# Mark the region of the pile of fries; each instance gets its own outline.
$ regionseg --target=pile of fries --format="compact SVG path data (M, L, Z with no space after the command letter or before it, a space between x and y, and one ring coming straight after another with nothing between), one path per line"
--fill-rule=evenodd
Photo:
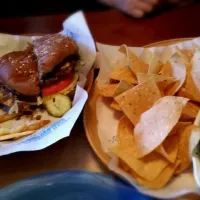
M191 166L191 156L189 150L189 143L191 135L194 131L199 131L199 127L194 126L194 122L200 108L200 50L196 49L186 50L182 50L176 47L176 51L167 55L163 62L161 62L158 55L149 53L151 61L149 65L133 53L127 46L124 45L118 50L126 56L127 65L123 67L115 66L109 77L109 81L103 85L99 85L99 91L101 96L110 100L110 107L117 112L121 112L121 118L118 125L118 140L117 145L110 149L119 159L119 167L131 175L139 184L151 189L159 189L165 186L174 176L183 172Z
M22 137L30 135L34 133L38 130L44 127L50 123L50 120L43 120L40 115L36 115L35 117L31 117L32 119L26 116L20 116L17 114L8 114L1 111L0 116L0 141L11 140L22 138Z

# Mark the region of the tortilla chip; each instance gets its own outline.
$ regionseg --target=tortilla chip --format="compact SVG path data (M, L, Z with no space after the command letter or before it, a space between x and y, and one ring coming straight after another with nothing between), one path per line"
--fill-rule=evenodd
M175 80L174 79L173 77L169 77L161 75L159 75L151 73L146 74L144 73L137 73L137 77L138 81L139 84L146 81L151 78L155 80L157 84L158 83L160 84L164 87Z
M182 49L181 51L185 57L185 59L186 57L189 62L192 58L194 53L194 51L193 50L187 49Z
M126 172L130 172L131 170L129 166L123 161L119 158L118 159L118 167L122 169Z
M158 153L168 160L169 162L174 163L175 163L177 157L178 151L178 137L177 135L173 135L168 137L164 140L164 142L160 146L156 148L156 152Z
M126 91L132 88L134 86L132 85L127 83L126 81L122 80L121 79L120 83L118 83L117 87L114 92L113 95L113 97L117 96Z
M192 132L195 128L194 124L187 126L180 128L179 127L178 134L178 153L177 158L180 162L180 163L177 168L175 172L175 174L178 174L189 168L191 164L191 159L190 154L189 143Z
M172 86L166 91L165 90L166 95L174 95L182 86L185 81L186 77L186 68L184 64L180 62L178 62L179 58L177 55L178 54L174 54L170 60L164 65L160 73L162 75L170 77L173 77L174 79L179 81L178 84L175 84Z
M155 80L155 77L153 77L157 75L156 74L152 74L142 73L137 73L136 75L138 82L138 84L140 84L147 81L152 78L153 79Z
M104 86L100 87L99 90L100 95L104 96L105 97L114 97L119 95L129 89L133 87L133 85L128 84L126 81L122 80L118 83L112 84L104 84Z
M154 53L151 61L149 65L148 73L153 73L158 74L161 70L163 66L163 64L159 59L159 54L155 53Z
M172 71L172 67L169 61L167 61L163 66L161 71L160 71L159 75L162 75L168 77L172 77L173 76Z
M120 81L123 79L125 81L130 84L137 84L137 82L136 77L132 71L129 67L124 67L122 68L115 68L109 76L110 79Z
M178 80L174 81L170 83L165 87L164 92L166 96L170 96L174 95L174 94L177 89L178 87L179 89L180 82L181 81Z
M178 130L181 128L188 126L192 124L192 122L178 122L173 128L169 134L168 137L173 135L178 134Z
M118 111L122 111L118 103L117 103L114 99L110 105L110 107L111 107Z
M184 108L181 116L180 121L194 121L200 109L200 107L192 102L188 102Z
M163 170L169 163L168 161L157 153L155 152L153 152L147 156L141 159L138 159L133 156L133 154L132 150L130 146L123 146L119 145L112 148L112 152L115 154L127 164L133 171L146 180L151 181L155 179ZM134 140L134 138L132 135L132 139Z
M164 97L163 97L155 103L153 107L148 110L141 115L139 123L135 126L134 133L138 158L139 158L143 157L151 152L159 146L165 139L169 134L170 132L177 123L182 113L182 111L184 107L188 101L188 99L181 97L170 96L166 96Z
M115 91L118 86L118 84L103 84L105 85L100 88L99 87L99 91L100 95L101 95L105 97L113 97L113 95Z
M162 97L163 96L165 95L164 92L165 88L170 84L174 82L174 78L173 77L169 77L161 75L159 75L151 73L146 74L144 73L137 73L137 77L138 81L139 84L148 80L151 78L154 79L159 88L161 93L163 93Z
M147 156L141 159L138 159L134 157L135 147L135 143L133 133L133 129L134 127L130 121L127 117L123 116L120 120L118 127L118 145L111 149L111 150L133 170L140 176L147 180L151 180L155 179L168 164L168 161L155 152L153 152ZM153 171L154 173L151 172Z
M176 46L175 48L177 53L181 56L182 60L186 63L189 63L190 62L192 57L193 57L193 51L191 50L186 50L180 49L180 48Z
M171 162L171 160L168 154L164 148L162 144L158 146L155 150L155 151L161 155L170 162Z
M170 180L174 173L174 172L179 164L177 161L175 164L171 164L167 165L157 177L152 181L148 181L144 179L143 178L138 176L133 170L131 173L131 174L136 181L140 184L150 189L159 189L164 187Z
M121 146L126 146L124 145L131 146L132 146L132 150L134 147L133 143L134 144L132 140L134 126L131 122L126 116L122 116L119 121L118 128L117 136L118 138L118 144ZM131 139L129 142L130 137Z
M195 87L193 83L191 82L192 83L188 83L187 86L188 88L190 85L193 90L193 93L191 89L188 89L184 87L180 88L181 89L177 92L177 96L184 97L196 102L200 102L200 92L199 94L196 88L195 90ZM188 82L187 79L186 82Z
M140 119L140 115L145 111L152 107L155 102L162 97L159 90L154 80L153 79L149 79L149 80L140 84L136 86L116 97L115 98L116 101L125 114L129 119L135 126L139 121Z
M137 72L146 73L148 72L148 68L149 68L148 64L145 63L133 53L130 51L126 45L122 45L119 49L119 51L125 54L129 64L130 69L135 73L133 74L139 73Z

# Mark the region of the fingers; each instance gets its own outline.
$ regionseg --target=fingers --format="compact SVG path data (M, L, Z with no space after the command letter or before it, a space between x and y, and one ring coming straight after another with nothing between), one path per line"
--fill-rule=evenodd
M138 1L137 6L137 8L145 12L146 13L148 13L152 11L153 9L153 5L148 3L146 3L142 1Z
M123 8L124 12L128 13L130 15L137 18L142 18L145 14L146 13L150 13L153 9L156 3L157 5L158 1L159 0L127 0L126 3L125 3Z
M145 14L144 11L143 11L139 9L132 9L132 10L128 12L130 13L127 13L134 17L138 18L142 18L144 15Z
M154 6L158 4L159 2L159 0L140 0L148 4L150 4Z

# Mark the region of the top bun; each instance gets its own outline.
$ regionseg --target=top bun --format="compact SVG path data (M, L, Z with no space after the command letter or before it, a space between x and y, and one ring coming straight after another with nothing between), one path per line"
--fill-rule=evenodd
M28 46L28 48L23 51L13 52L9 53L5 55L0 58L0 82L10 89L13 90L19 94L21 94L27 96L35 96L39 95L40 91L39 86L39 79L37 69L37 64L35 56L34 57L32 46Z
M40 77L50 72L58 65L67 58L78 54L78 47L76 43L75 43L73 39L60 34L49 34L33 41L34 51L35 55L37 56L38 62L38 69Z

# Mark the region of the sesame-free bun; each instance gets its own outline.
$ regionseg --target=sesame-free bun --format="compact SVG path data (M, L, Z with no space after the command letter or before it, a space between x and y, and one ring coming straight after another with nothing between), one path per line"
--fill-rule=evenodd
M9 89L13 91L13 89L16 93L27 96L35 96L39 95L40 91L39 84L39 79L37 69L37 64L36 59L33 53L32 46L28 46L24 51L12 52L5 55L0 58L0 82L4 85Z
M35 55L37 56L38 62L38 69L40 77L50 72L58 65L62 62L69 57L73 56L78 54L78 47L77 45L72 38L59 34L49 34L33 41L34 51Z

